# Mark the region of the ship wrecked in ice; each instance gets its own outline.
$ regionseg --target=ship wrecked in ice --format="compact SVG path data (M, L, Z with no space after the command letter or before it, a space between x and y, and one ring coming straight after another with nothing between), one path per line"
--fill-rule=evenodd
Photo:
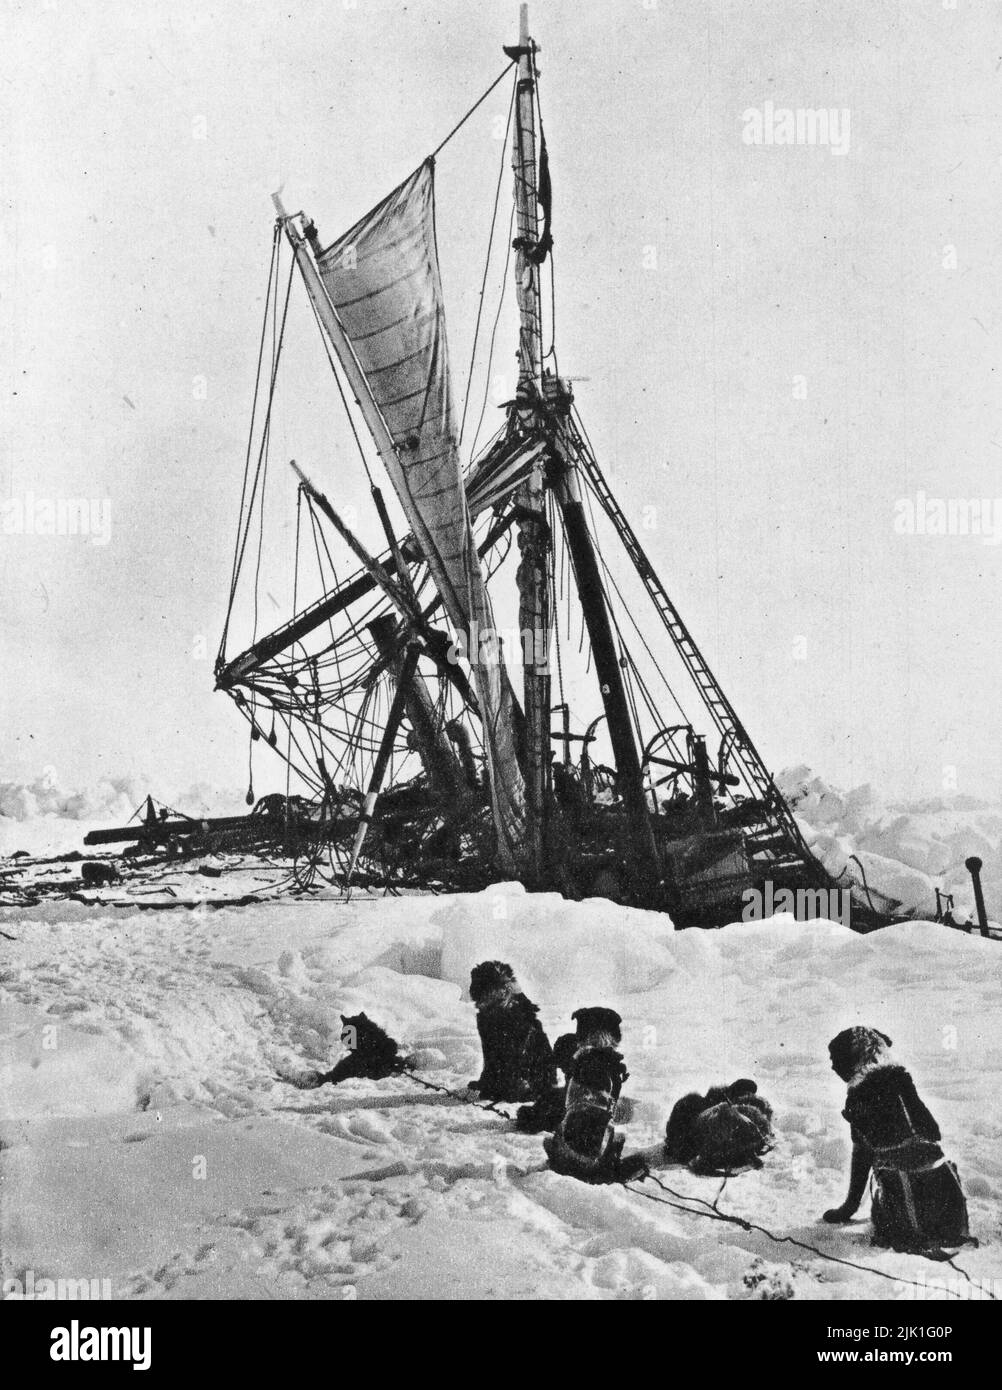
M679 925L735 920L748 888L834 889L622 509L590 443L570 382L558 372L552 188L540 101L537 54L523 6L518 44L504 49L510 64L432 155L344 233L329 242L305 211L289 213L278 194L268 290L228 610L214 678L249 724L252 742L285 762L285 793L266 799L267 822L294 858L297 887L471 889L505 878L575 897L595 895L668 911ZM508 79L511 96L498 191L512 177L513 205L495 199L481 292L462 415L453 390L436 232L436 156L486 97ZM328 395L347 442L335 458L275 458L274 404L281 387L291 293L306 296L329 369ZM490 370L501 311L484 304L489 269L504 252L502 284L517 310L517 376L490 438L465 440L472 381ZM260 554L269 530L265 490L295 494L296 543L286 543L293 601L283 623L260 636ZM363 487L372 515L361 522L341 501ZM701 722L687 718L677 691L684 682ZM254 617L244 641L235 640L241 606Z

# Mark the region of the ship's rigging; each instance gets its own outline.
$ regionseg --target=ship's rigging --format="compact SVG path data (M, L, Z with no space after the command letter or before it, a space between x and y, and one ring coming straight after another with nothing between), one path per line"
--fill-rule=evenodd
M286 795L307 788L313 808L294 817L305 887L320 873L333 881L463 887L514 874L528 885L666 907L680 920L732 920L743 889L758 882L828 886L775 783L609 487L557 359L552 194L533 44L523 6L519 43L505 51L512 62L429 158L350 230L326 247L305 213L288 214L279 197L227 615L215 676L249 723L252 743L267 742L286 763ZM485 331L485 294L498 228L508 222L497 185L465 399L458 419L452 396L435 224L435 156L509 72L514 78L508 121L514 189L505 275L513 278L519 321L517 382L500 430L478 448L487 402L486 386L465 468L459 451L471 416L473 371ZM278 486L297 486L291 617L260 636L259 584L274 401L296 271L305 289L380 526L382 546L373 554L338 507L337 480L325 461L283 468ZM669 651L690 680L720 742L714 758L685 712L663 668ZM516 639L499 643L494 608L517 555ZM247 582L254 596L250 643L228 655L232 613ZM564 679L576 640L593 696L578 715L578 684ZM307 554L315 565L322 595L299 605ZM407 529L395 526L379 483L388 478ZM642 614L622 590L627 572L649 607ZM488 380L501 313L499 305L486 351ZM596 756L608 747L612 767Z

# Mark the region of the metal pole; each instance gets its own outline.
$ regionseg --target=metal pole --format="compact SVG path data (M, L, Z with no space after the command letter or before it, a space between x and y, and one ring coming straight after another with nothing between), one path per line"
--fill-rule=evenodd
M965 866L971 875L979 926L983 936L988 936L988 922L986 908L980 876L980 872L982 868L982 860L976 856L971 856L965 860Z

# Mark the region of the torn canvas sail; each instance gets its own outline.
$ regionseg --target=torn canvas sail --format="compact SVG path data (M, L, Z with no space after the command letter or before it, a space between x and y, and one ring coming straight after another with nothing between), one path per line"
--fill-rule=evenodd
M515 751L513 695L494 642L480 640L495 631L473 535L463 484L450 388L446 334L434 225L434 165L430 159L373 210L317 258L318 271L395 446L395 457L384 460L414 535L429 566L452 626L467 646L483 720L483 735L501 863L507 870L517 867L524 838L524 789Z

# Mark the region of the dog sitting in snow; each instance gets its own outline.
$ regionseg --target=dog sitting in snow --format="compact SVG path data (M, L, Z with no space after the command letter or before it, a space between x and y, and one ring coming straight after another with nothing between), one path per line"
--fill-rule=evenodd
M616 1011L602 1007L590 1007L577 1010L571 1015L577 1026L578 1046L605 1046L617 1048L621 1045L622 1036L621 1031L622 1019ZM619 1123L628 1123L634 1116L634 1101L627 1096L617 1095L614 1118ZM624 1072L624 1082L628 1074Z
M312 1085L337 1084L351 1078L382 1079L408 1067L410 1060L400 1057L398 1043L364 1013L351 1017L342 1015L341 1041L348 1050L348 1055L340 1059L331 1071L317 1074Z
M532 1104L521 1106L516 1114L516 1128L523 1133L536 1133L553 1132L559 1126L564 1114L566 1090L578 1045L576 1034L564 1034L559 1037L552 1047L555 1065L563 1076L563 1082L549 1088Z
M693 1172L723 1174L748 1166L761 1167L761 1157L772 1145L772 1108L757 1092L756 1082L743 1078L727 1086L711 1087L705 1094L691 1093L681 1098L673 1108L666 1128L665 1157L671 1162L687 1163Z
M543 1142L550 1166L554 1171L594 1183L611 1182L623 1176L622 1155L625 1139L615 1133L614 1120L622 1086L629 1074L617 1046L621 1040L621 1018L614 1010L603 1008L583 1008L572 1015L577 1027L562 1116L555 1132ZM566 1045L566 1038L560 1038L558 1046Z
M864 1194L871 1169L874 1178L871 1212L873 1244L945 1260L943 1247L954 1248L968 1242L978 1244L969 1234L967 1207L956 1166L944 1156L938 1124L919 1096L910 1073L890 1056L891 1039L878 1030L856 1026L839 1033L828 1046L833 1071L849 1086L843 1115L849 1123L853 1142L849 1192L841 1207L824 1212L825 1222L842 1223L851 1220Z
M576 1010L571 1016L576 1024L578 1047L618 1047L622 1040L621 1028L622 1022L621 1016L614 1009L603 1007L587 1007Z
M582 1047L602 1047L614 1049L621 1043L621 1016L612 1009L599 1007L577 1009L571 1016L576 1025L577 1033L560 1035L553 1048L556 1065L563 1074L565 1082L550 1089L531 1106L523 1106L516 1115L516 1126L521 1132L532 1133L554 1132L560 1125L565 1113L566 1088L571 1076L575 1056ZM629 1098L617 1094L613 1119L625 1123L632 1117L633 1105Z
M477 1025L483 1052L483 1070L478 1080L470 1083L470 1088L478 1091L482 1099L490 1101L534 1101L555 1086L557 1078L552 1048L538 1019L538 1007L523 994L509 965L496 960L476 964L471 973L470 996L477 1010Z

